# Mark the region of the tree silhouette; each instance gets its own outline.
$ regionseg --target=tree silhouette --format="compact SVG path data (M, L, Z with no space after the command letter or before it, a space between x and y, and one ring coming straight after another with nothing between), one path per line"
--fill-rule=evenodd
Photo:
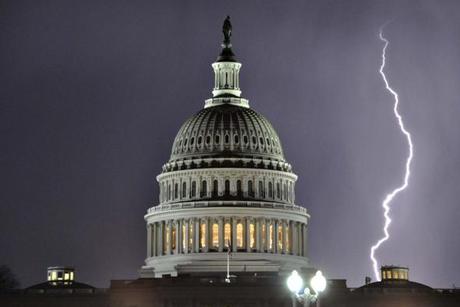
M7 265L0 265L0 292L2 291L14 289L18 288L20 284L16 277L11 270Z

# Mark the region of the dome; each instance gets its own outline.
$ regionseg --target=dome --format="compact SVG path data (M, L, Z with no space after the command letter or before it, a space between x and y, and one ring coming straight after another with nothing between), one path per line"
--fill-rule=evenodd
M227 104L224 104L207 108L200 111L185 122L180 129L175 139L172 149L172 153L169 162L175 162L188 159L207 158L256 158L280 162L285 162L281 145L279 138L269 121L264 117L250 108Z

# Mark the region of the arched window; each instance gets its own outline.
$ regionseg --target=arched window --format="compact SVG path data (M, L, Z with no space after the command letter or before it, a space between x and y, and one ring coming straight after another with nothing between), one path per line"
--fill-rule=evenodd
M259 196L261 197L265 197L265 193L263 183L262 181L259 181Z
M212 226L212 247L213 249L217 249L219 246L219 228L218 223L214 222Z
M206 144L210 144L211 137L208 135L206 138Z
M240 221L237 225L236 230L236 240L237 248L239 249L243 249L244 247L244 236L243 225Z
M178 197L178 183L175 183L174 190L174 198L177 199Z
M192 199L194 197L196 197L196 183L194 180L192 183L191 194Z
M202 181L201 192L201 197L206 197L207 195L207 181L205 180Z
M237 144L239 143L239 137L236 133L234 136L234 143Z
M218 144L219 144L220 140L220 137L217 133L215 136L215 143Z
M227 133L225 136L225 143L228 144L229 142L229 136Z
M202 137L200 135L197 140L198 145L201 145L202 141Z
M248 196L250 197L254 197L254 193L253 184L252 180L249 180L248 183Z
M185 198L186 196L186 182L184 181L182 185L182 198Z
M231 235L231 224L227 222L224 227L224 246L228 249L232 244L231 245L232 240Z
M268 194L269 198L273 198L273 186L272 182L269 182L269 189Z
M279 199L281 195L280 194L280 184L281 183L277 182L276 187L276 197Z
M225 195L228 196L230 195L230 182L229 180L225 180Z
M213 183L213 189L212 194L213 192L213 197L218 197L218 180L214 180Z
M241 180L237 180L237 196L240 197L242 196L242 189Z

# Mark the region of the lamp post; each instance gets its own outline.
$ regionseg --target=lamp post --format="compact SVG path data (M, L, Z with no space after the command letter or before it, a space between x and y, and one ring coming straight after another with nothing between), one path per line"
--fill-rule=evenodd
M302 278L295 269L288 278L287 281L287 288L291 291L292 295L292 306L295 307L297 302L303 302L304 307L308 307L311 302L316 302L316 307L320 307L319 294L326 289L326 280L321 271L317 271L314 277L310 281L310 286L314 292L312 293L309 287L305 287L302 292L302 290L304 283Z

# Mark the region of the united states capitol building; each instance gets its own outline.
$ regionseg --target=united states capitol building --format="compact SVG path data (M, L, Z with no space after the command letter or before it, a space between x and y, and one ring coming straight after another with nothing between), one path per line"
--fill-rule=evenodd
M98 289L78 281L78 273L71 267L49 267L45 282L23 289L0 292L0 306L46 306L141 307L174 306L196 307L209 306L223 307L232 306L307 306L307 302L296 298L287 288L286 279L294 269L305 281L310 279L317 269L308 260L308 227L310 217L304 205L296 202L295 193L297 176L284 156L280 139L270 122L251 107L249 101L242 96L239 79L242 64L236 58L231 45L232 26L228 17L223 26L224 41L216 61L212 64L214 83L211 96L197 113L184 122L173 141L171 154L157 178L159 189L158 203L147 210L144 219L146 223L146 261L139 269L139 278L134 280L111 280L109 289ZM382 280L377 282L366 281L362 287L349 289L344 279L328 279L326 291L322 294L321 307L420 306L441 307L460 306L460 291L456 289L436 289L409 280L408 268L385 266L382 270Z
M307 254L307 232L309 216L305 208L295 204L295 185L297 177L284 157L281 142L275 130L268 120L250 107L249 101L242 97L239 75L242 64L238 62L232 50L229 31L225 35L221 53L212 65L214 72L214 86L211 98L207 99L202 109L186 121L179 130L173 144L170 159L163 167L162 172L157 178L160 192L158 205L149 209L145 217L147 224L147 260L141 271L141 277L161 277L165 275L176 276L186 273L209 272L222 272L226 270L226 260L228 252L232 253L231 272L284 272L307 269L309 265Z

